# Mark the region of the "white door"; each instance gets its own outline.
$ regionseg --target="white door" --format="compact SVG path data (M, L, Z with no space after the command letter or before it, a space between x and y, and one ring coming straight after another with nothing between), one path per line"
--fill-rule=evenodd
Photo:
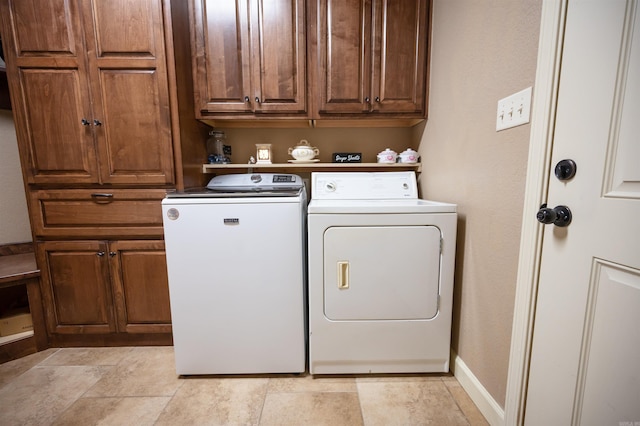
M573 212L573 220L567 228L547 224L545 229L524 424L531 425L640 425L640 19L638 1L575 1L571 0L568 5L548 199L549 207L566 204ZM562 182L554 176L553 169L557 162L567 158L574 160L577 166L576 177Z
M407 320L428 320L437 316L440 284L440 250L441 232L437 226L356 226L352 227L338 226L328 228L324 234L324 314L330 321Z

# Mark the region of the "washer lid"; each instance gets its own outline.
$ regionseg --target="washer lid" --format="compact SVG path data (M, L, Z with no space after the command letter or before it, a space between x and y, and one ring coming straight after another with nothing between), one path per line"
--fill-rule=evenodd
M291 191L297 191L305 185L299 175L290 174L262 173L248 173L244 174L229 174L216 176L209 181L207 189L220 192L250 192L271 191L273 192L282 191L286 192Z
M418 199L417 179L414 172L312 172L312 199L329 200L389 200Z

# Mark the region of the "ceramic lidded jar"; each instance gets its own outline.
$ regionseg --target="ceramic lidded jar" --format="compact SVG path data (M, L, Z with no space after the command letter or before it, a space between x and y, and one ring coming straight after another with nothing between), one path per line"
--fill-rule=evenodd
M408 148L408 149L399 154L400 162L405 163L417 163L419 156L419 154L414 150L410 148Z
M388 148L385 149L385 150L379 153L378 152L377 159L378 163L395 163L397 159L397 153L394 151Z
M308 161L312 160L315 156L319 155L319 149L314 147L310 146L308 140L300 140L299 144L292 148L288 148L288 154L298 161Z

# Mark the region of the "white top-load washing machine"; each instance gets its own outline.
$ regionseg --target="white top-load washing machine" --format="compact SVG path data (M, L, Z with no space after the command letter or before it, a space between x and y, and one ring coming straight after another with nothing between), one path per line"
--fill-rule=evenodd
M309 335L309 367L312 374L408 373L449 371L452 306L457 217L456 205L419 199L415 172L336 173L319 172L312 174L311 200L308 207Z
M305 371L306 361L306 215L307 199L304 184L299 176L287 174L257 173L215 176L205 189L170 194L162 201L176 369L180 375L209 374L299 373Z

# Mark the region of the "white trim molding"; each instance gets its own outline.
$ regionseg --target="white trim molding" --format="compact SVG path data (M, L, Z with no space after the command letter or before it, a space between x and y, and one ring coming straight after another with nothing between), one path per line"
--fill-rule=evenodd
M497 403L491 395L476 377L460 357L452 349L450 357L454 360L452 371L457 380L483 415L490 425L497 426L504 424L504 411L501 406Z
M542 226L535 220L535 215L541 204L546 201L549 178L557 97L567 0L543 0L536 75L534 88L529 152L523 215L515 302L504 417L504 425L523 425L525 408L529 366L542 246Z

